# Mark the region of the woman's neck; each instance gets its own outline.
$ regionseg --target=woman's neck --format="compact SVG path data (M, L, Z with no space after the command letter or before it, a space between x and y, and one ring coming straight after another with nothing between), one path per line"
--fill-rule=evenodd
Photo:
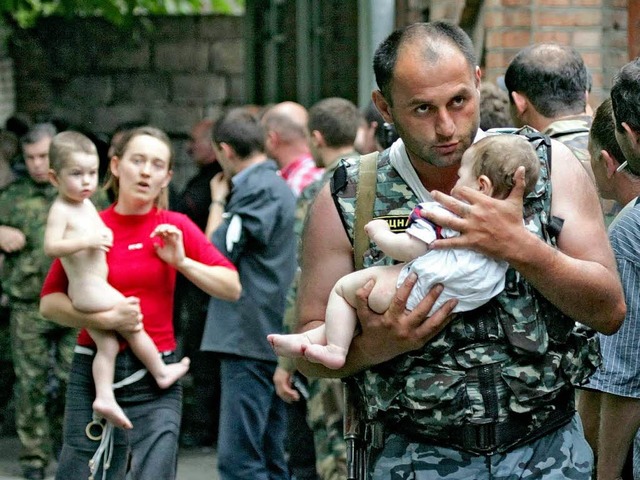
M154 206L154 203L145 202L141 203L124 201L119 197L114 209L117 214L124 215L143 215L149 213Z

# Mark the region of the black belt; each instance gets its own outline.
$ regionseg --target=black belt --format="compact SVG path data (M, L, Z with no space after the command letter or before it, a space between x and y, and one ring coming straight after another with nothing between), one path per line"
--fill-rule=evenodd
M534 426L530 415L524 414L514 414L502 422L472 423L447 426L441 431L416 431L415 424L407 420L396 425L393 429L393 433L404 436L413 442L422 443L429 443L449 447L476 454L489 455L496 453L502 453L535 440L567 424L576 413L572 402L561 403L557 402L555 409L549 413L541 424Z

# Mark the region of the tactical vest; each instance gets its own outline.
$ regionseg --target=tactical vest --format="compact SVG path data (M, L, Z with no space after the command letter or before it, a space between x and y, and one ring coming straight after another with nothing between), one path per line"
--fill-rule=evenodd
M419 441L445 445L476 453L488 454L505 451L534 439L568 422L574 413L574 385L584 384L600 362L597 342L592 331L576 327L574 322L551 304L511 267L507 272L505 290L480 308L457 314L443 331L419 350L409 352L357 374L355 378L364 400L368 421L383 424L386 431L395 431ZM555 223L551 217L550 140L533 130L523 129L519 133L527 136L537 151L541 166L539 179L533 192L525 198L523 216L528 229L555 248ZM406 219L419 200L391 165L388 150L379 155L377 170L377 186L373 218L385 218L396 232L406 228ZM333 176L332 193L349 237L353 243L353 226L359 163L352 160L341 165ZM364 258L364 267L393 264L393 259L386 256L371 242Z

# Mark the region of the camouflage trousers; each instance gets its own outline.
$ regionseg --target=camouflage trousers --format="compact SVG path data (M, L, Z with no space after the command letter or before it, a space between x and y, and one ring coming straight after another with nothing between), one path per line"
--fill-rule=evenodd
M577 413L569 423L557 430L535 441L503 454L495 454L490 456L476 455L448 448L424 444L412 443L400 435L390 435L372 467L371 480L457 480L476 479L480 480L557 479L590 480L594 463L593 453L585 439L580 419Z
M46 467L55 448L62 445L62 422L64 410L64 398L77 334L76 330L59 326L46 320L38 313L39 302L17 302L12 300L10 317L12 350L16 381L15 399L16 411L16 427L21 443L20 462L23 467Z
M343 417L344 405L342 380L337 379L319 378L313 378L309 380L309 399L307 403L307 420L313 433L316 452L316 464L319 477L323 480L341 480L346 478L346 445L343 435Z

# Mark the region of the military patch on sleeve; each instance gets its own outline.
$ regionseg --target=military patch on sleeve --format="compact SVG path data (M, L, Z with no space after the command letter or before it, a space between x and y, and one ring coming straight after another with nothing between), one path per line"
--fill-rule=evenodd
M404 232L407 228L409 224L409 216L405 215L386 215L384 216L375 217L375 219L379 219L387 221L392 232L396 233L400 232Z

